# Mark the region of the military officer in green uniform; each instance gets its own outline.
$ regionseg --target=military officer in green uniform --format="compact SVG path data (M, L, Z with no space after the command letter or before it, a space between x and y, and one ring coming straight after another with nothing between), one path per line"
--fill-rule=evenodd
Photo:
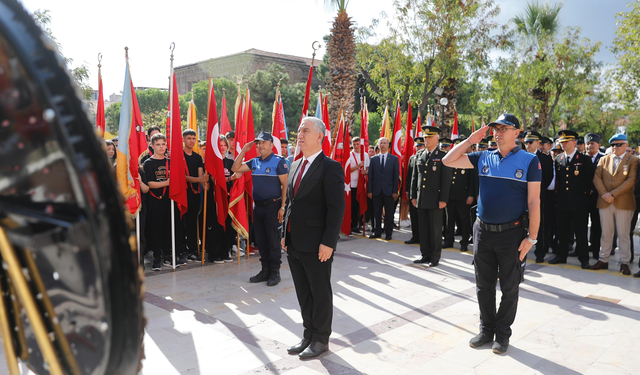
M426 263L432 267L437 266L441 257L442 245L442 235L443 211L447 204L451 182L452 173L451 168L444 166L441 159L447 154L438 148L441 129L426 125L422 127L425 140L426 148L416 155L415 166L412 178L411 195L412 203L418 210L420 233L420 245L421 257L413 263Z

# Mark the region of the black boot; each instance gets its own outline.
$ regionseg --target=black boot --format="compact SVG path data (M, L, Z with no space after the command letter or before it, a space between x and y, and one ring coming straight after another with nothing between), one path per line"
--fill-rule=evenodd
M269 280L269 268L263 265L261 271L256 275L250 278L250 282L253 283L257 283Z
M267 286L276 286L281 280L280 274L279 270L272 270L270 273L270 275L267 282Z

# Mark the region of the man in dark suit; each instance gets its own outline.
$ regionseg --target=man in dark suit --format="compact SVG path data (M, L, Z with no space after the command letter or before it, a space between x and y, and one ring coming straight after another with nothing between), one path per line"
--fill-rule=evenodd
M384 207L385 215L385 240L391 240L394 223L395 201L398 197L399 175L399 161L397 157L389 153L389 140L383 137L378 140L378 144L381 153L371 158L368 174L368 196L373 202L375 228L373 234L368 238L380 238L382 231L382 212Z
M602 232L601 228L599 210L597 207L597 203L599 195L595 185L592 184L592 188L589 200L589 206L588 213L591 223L589 239L589 251L592 255L594 259L598 260L601 244L601 236ZM587 156L591 158L592 164L596 169L600 158L605 155L599 150L601 145L601 137L597 134L593 133L589 133L585 136L585 140L587 149Z
M589 157L579 153L576 147L578 134L570 130L563 130L558 133L558 141L564 151L555 158L557 211L557 234L559 242L555 257L548 262L552 264L565 264L567 259L569 242L571 234L575 232L576 244L576 250L582 269L590 268L587 238L588 219L587 221L588 202L592 187L595 169Z
M418 208L420 231L420 244L421 258L414 261L414 263L427 263L432 267L438 265L441 256L442 244L443 211L447 204L452 178L452 169L442 164L442 158L447 154L438 148L439 136L441 129L425 125L422 129L426 144L426 149L416 156L416 167L413 172L411 194L412 204Z
M304 157L292 163L288 177L284 222L284 231L283 246L288 254L288 261L301 310L304 332L302 341L288 349L289 354L298 354L301 359L313 358L328 350L328 344L331 328L333 307L331 281L331 267L345 208L345 188L344 171L339 163L326 157L322 151L322 145L326 127L322 120L312 117L305 117L298 130L298 144Z
M553 179L554 175L554 166L552 157L547 153L541 151L542 135L536 131L526 131L524 134L524 142L527 152L534 154L538 157L540 164L542 176L540 200L541 212L548 212L545 205L550 202L545 201L547 188ZM541 215L540 220L540 228L538 234L538 241L535 249L536 263L542 263L550 245L547 238L549 237L545 231L546 220L553 220L553 216Z
M467 251L472 228L470 210L478 193L478 176L475 168L453 168L450 192L446 210L448 214L443 248L453 248L456 225L461 236L460 245L461 251ZM462 138L457 138L454 142L455 146L465 140ZM471 145L470 144L465 153L471 153Z
M408 197L412 196L411 195L411 180L413 176L413 172L415 168L415 161L417 153L418 155L425 147L424 140L423 136L414 138L414 142L416 149L416 155L414 155L410 158L406 174L405 176L406 180L406 192ZM419 229L418 209L414 205L410 204L409 207L409 211L411 222L411 226L412 236L410 240L405 241L405 244L415 244L420 242Z

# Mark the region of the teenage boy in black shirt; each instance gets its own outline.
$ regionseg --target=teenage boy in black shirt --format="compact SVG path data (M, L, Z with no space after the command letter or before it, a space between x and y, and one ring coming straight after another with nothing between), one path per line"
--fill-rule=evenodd
M184 232L186 236L187 258L194 261L199 260L198 255L199 242L198 233L198 214L200 210L200 205L201 183L205 183L208 179L204 174L204 166L202 158L198 153L193 152L193 148L197 141L197 135L193 129L187 129L183 131L184 147L184 155L186 163L187 196L188 200L188 210L183 217Z
M143 167L148 182L149 190L149 194L147 197L147 221L145 230L145 234L148 250L153 251L154 257L152 268L155 271L160 271L163 261L163 257L168 260L171 256L171 201L169 197L169 181L168 174L169 160L164 156L167 148L166 137L160 133L152 135L151 142L154 151L153 156L145 161Z

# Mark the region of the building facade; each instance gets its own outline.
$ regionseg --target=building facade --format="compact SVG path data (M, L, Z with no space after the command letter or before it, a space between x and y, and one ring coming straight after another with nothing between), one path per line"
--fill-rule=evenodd
M193 84L209 78L209 70L213 78L223 77L236 82L236 77L254 73L258 70L266 70L269 63L275 63L284 67L289 75L289 83L293 84L301 82L306 82L312 59L263 51L255 49L251 49L242 52L217 58L214 58L191 64L181 66L174 68L176 75L176 83L178 87L178 93L181 95L191 91ZM313 88L321 84L315 73L312 82ZM321 64L321 58L317 58L314 62L314 66L317 67Z

